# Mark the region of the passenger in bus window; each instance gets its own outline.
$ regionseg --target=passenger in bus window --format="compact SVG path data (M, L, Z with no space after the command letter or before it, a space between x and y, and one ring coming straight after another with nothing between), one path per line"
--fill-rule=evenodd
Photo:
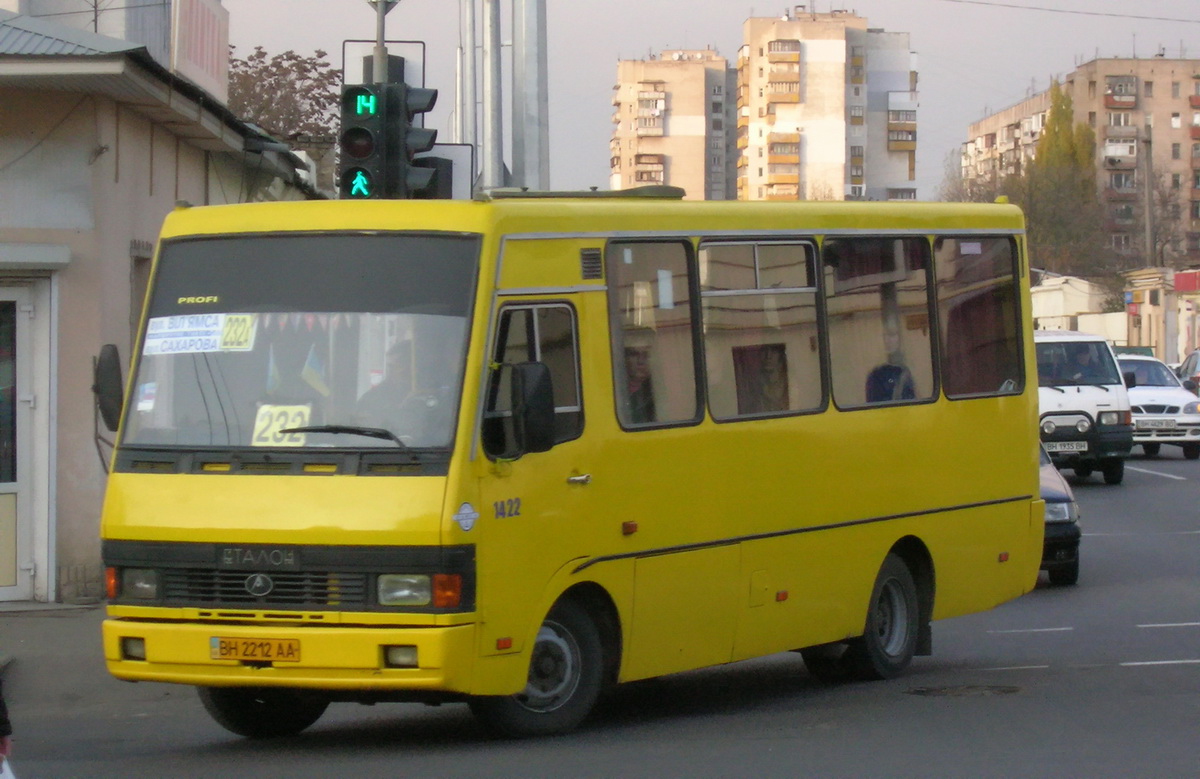
M626 347L624 353L629 421L633 423L644 423L656 421L656 413L652 382L649 349L645 347Z
M894 316L884 316L884 340L886 355L886 362L875 367L869 374L866 381L866 402L877 403L916 399L915 384L911 373L906 365L900 343L899 323Z

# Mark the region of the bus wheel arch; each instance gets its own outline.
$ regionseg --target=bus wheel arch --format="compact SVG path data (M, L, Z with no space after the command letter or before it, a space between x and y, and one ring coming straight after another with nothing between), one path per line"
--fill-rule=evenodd
M548 612L531 644L529 672L526 687L517 694L505 696L476 696L469 701L472 712L490 729L506 737L529 737L561 734L574 729L589 715L604 688L615 681L619 667L620 641L616 611L606 592L596 584L583 584L572 588L562 595Z
M891 553L900 557L907 566L916 586L919 610L917 645L915 649L915 656L928 656L932 654L932 631L931 626L936 590L936 577L932 557L926 545L919 539L913 536L906 536L893 545Z

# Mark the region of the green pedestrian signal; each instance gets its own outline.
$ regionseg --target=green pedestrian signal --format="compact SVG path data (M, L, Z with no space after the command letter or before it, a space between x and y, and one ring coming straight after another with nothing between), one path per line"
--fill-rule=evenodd
M388 165L388 141L386 133L387 107L384 84L343 85L341 100L341 132L339 138L339 197L346 199L374 199L387 197Z

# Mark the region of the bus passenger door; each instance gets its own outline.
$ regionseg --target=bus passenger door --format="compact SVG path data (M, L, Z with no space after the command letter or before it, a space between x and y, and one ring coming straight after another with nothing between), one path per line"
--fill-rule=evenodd
M566 302L536 302L506 305L499 314L481 434L483 450L487 455L480 468L479 606L485 615L482 652L494 652L498 641L512 641L511 649L519 651L522 636L530 636L544 615L537 606L544 601L546 584L565 564L586 554L591 542L588 533L591 499L586 441L581 439L583 416L581 401L578 340L575 308ZM511 391L512 366L524 362L543 362L550 370L555 406L554 446L547 452L521 453L514 433Z

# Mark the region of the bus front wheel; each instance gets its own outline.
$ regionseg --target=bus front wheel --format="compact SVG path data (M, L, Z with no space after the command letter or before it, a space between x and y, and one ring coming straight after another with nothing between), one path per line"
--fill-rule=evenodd
M486 726L504 736L517 737L552 735L568 732L580 724L592 710L602 688L604 664L602 643L595 623L582 607L572 601L564 601L555 606L540 627L532 649L528 679L524 691L510 696L478 696L469 701L472 711Z
M269 738L294 735L302 731L317 721L328 707L328 700L291 689L235 687L225 688L199 687L198 692L203 706L216 722L230 732L249 738Z

